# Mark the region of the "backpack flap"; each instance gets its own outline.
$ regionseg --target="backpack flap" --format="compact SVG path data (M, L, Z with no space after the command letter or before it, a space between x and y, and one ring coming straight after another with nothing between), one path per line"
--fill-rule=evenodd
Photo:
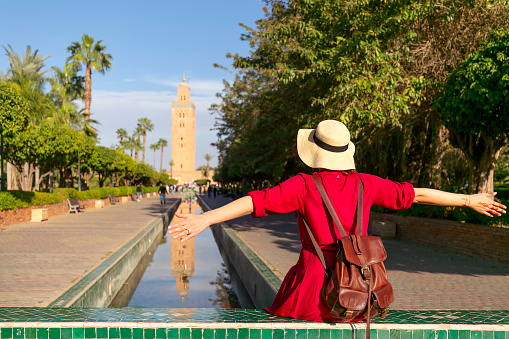
M373 236L361 236L351 235L340 239L339 240L340 244L344 252L344 254L348 262L357 266L362 267L360 255L364 258L366 265L370 266L371 265L382 262L386 259L387 255L381 240L379 237Z

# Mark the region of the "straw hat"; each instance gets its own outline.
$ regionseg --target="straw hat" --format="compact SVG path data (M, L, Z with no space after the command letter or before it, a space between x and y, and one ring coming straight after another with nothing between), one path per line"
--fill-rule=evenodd
M316 129L300 129L297 138L297 148L299 156L304 163L313 168L321 168L333 170L348 170L355 169L355 165L353 157L355 152L355 146L350 140L350 134L347 128L343 123L333 120L326 120L319 123Z

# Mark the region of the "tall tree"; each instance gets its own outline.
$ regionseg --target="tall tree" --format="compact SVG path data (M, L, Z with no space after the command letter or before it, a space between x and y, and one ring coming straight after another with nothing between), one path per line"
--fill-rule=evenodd
M133 138L136 138L136 143L134 160L137 162L139 162L139 153L143 148L140 138L143 133L143 131L142 127L138 124L134 130L133 133Z
M87 120L90 115L90 109L92 98L92 72L96 71L103 74L111 68L111 64L112 56L106 52L106 47L101 44L102 40L95 42L93 36L84 34L81 42L72 42L71 46L68 47L68 50L71 54L67 61L79 67L84 66L85 70L85 89L84 93L85 113Z
M146 144L146 140L147 132L149 132L153 130L154 129L154 125L150 119L146 118L142 118L138 119L138 125L140 129L143 136L143 155L142 160L143 164L145 162Z
M160 138L157 143L158 145L161 149L161 153L160 168L160 172L162 172L163 158L164 151L164 147L168 146L168 143L166 139L162 138Z
M483 44L481 49L473 53L453 71L446 84L442 96L437 102L437 107L443 111L442 118L450 133L450 138L452 145L460 149L464 154L467 160L469 168L469 192L493 192L493 178L495 166L502 149L507 143L509 138L509 31L494 31L487 43Z
M213 156L209 154L205 154L204 157L207 162L206 169L205 177L208 179L210 171L210 167L209 164L210 160L212 160L214 156Z
M158 143L155 143L150 145L150 149L153 150L154 154L153 155L153 165L155 171L156 150L160 150L160 147Z
M120 144L122 144L123 140L127 138L128 138L128 133L125 129L121 128L117 129L116 133L119 140Z
M170 171L170 178L173 179L172 172L173 174L173 171L174 161L172 160L169 161Z

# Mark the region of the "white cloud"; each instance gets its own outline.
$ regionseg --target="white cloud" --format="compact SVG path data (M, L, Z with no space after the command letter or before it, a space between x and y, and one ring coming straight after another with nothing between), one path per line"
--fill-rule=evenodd
M222 91L223 87L222 81L214 80L196 80L192 78L187 78L186 76L186 81L189 85L191 89L191 95L193 99L197 96L215 96L215 94ZM146 77L145 80L150 83L166 86L176 90L178 86L182 83L182 79L177 79L173 78L169 79L162 79L151 77Z
M115 131L120 128L125 128L130 135L135 128L139 118L147 117L154 123L154 131L147 133L147 153L145 160L150 166L154 164L153 152L148 147L162 138L166 139L170 145L164 150L163 168L169 169L169 163L171 156L171 103L176 100L176 92L166 91L143 91L121 92L95 90L93 94L92 108L93 117L102 124L98 126L99 132L100 144L107 147L118 143ZM210 165L215 167L217 163L217 149L209 144L216 142L216 132L209 129L213 128L215 119L208 110L211 104L219 100L214 95L195 95L192 89L191 98L196 105L196 167L207 164L203 155L208 154L215 155ZM158 170L160 166L160 151L156 152L155 166Z

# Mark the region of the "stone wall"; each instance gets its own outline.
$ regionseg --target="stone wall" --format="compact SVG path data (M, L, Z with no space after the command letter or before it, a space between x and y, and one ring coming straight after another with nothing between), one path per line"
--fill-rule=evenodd
M392 214L385 214L371 213L370 219L381 221L391 221L397 223L397 231L396 235L397 239L410 240L410 241L443 249L473 255L478 255L486 258L509 263L509 228L506 228L444 220L414 217L405 217Z
M17 223L28 222L31 220L31 214L32 209L37 209L41 208L48 209L48 214L49 218L56 215L66 214L69 210L68 204L66 200L60 203L38 206L33 206L26 208L20 208L13 210L0 210L0 226L6 226ZM86 209L95 209L95 200L103 200L105 208L110 205L109 198L101 199L90 199L79 202L85 205Z

